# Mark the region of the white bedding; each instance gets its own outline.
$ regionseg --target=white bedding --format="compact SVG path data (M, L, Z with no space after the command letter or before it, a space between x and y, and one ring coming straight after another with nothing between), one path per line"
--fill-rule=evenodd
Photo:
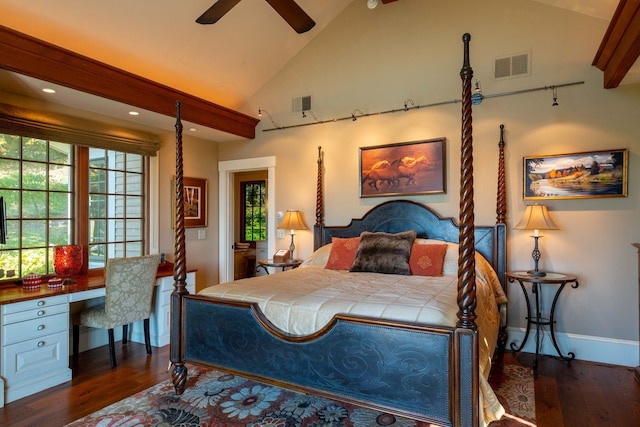
M443 276L434 277L393 275L376 273L354 273L343 270L324 269L331 245L320 248L298 268L275 274L240 280L208 287L199 292L200 295L258 303L259 308L274 326L287 333L302 336L315 333L327 325L335 315L339 313L442 326L455 326L457 319L457 246L451 243L444 261ZM494 271L481 255L476 255L476 286L477 304L476 309L480 348L481 391L486 413L487 406L491 407L485 415L485 421L496 418L502 409L486 381L490 369L491 359L496 343L500 320L496 294L501 302L506 300Z

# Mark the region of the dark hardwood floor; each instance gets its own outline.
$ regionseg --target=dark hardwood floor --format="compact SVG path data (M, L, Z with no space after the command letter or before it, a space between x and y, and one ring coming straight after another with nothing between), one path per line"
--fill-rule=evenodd
M152 356L147 356L143 344L130 343L126 346L117 345L118 368L111 370L107 346L81 353L77 364L73 366L73 380L42 392L8 404L0 410L0 426L41 426L54 427L63 425L169 378L168 367L169 347L155 348ZM541 427L567 427L610 426L623 427L640 426L640 385L635 381L633 369L629 368L574 360L571 366L552 358L544 357L539 362L539 372L535 380L536 409L537 425ZM522 353L516 357L510 354L504 356L504 363L531 365L533 355Z

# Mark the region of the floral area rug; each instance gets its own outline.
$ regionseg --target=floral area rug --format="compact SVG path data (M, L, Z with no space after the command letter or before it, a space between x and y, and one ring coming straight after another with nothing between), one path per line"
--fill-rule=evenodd
M291 427L295 426L318 427L348 426L361 427L390 426L423 427L431 425L355 406L260 383L240 377L205 368L189 366L188 385L182 396L176 396L171 381L166 381L71 423L67 427L89 426L102 427L174 426L187 427L239 426L250 427ZM535 426L535 406L533 402L533 376L530 369L516 366L504 365L503 373L496 376L497 393L508 412L513 411L514 418L523 420L532 424L501 424L515 420L505 418L492 426ZM533 410L533 415L527 411L527 407ZM530 385L517 386L523 382Z
M489 427L536 427L535 412L534 383L532 369L528 367L505 364L501 365L494 365L489 378L489 382L506 412L504 416L498 421L491 423ZM495 369L500 367L503 369Z

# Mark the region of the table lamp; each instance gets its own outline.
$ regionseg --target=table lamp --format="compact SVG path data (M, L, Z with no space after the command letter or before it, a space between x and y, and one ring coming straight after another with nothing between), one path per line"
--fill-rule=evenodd
M291 236L291 243L289 248L290 252L290 260L294 258L293 256L295 248L294 241L295 230L309 230L303 219L301 212L297 210L288 210L285 215L282 221L278 227L278 229L289 229Z
M539 234L539 230L548 230L559 229L551 219L546 205L535 204L526 206L526 208L521 220L514 228L524 230L534 230L533 237L535 241L534 249L532 253L532 257L535 265L534 270L528 271L526 272L532 276L541 277L546 276L546 273L538 270L538 264L541 254L538 248L538 240L541 236Z
M58 276L63 278L63 285L67 285L76 283L69 277L80 275L83 263L83 249L82 245L60 245L58 246L54 246L54 268L55 272Z

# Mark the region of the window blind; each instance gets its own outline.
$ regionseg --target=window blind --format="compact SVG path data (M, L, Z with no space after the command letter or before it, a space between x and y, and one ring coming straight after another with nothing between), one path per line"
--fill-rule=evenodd
M157 135L135 130L112 126L104 123L52 112L40 112L21 107L0 103L0 133L3 133L54 141L95 148L100 148L150 156L155 156L160 147L160 140Z

